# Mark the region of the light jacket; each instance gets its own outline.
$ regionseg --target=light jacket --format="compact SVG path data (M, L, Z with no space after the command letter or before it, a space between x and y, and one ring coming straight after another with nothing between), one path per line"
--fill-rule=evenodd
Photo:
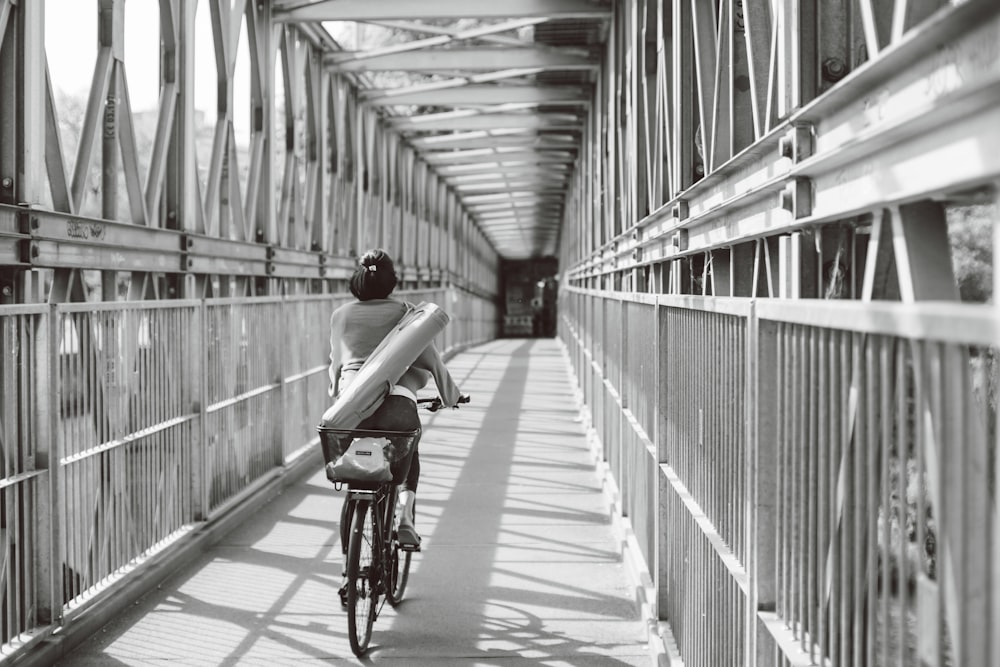
M336 309L330 318L330 394L338 393L344 389L368 357L412 306L403 301L390 298L349 302ZM414 393L425 387L433 377L443 404L450 407L457 405L460 395L460 391L444 364L436 347L431 342L411 365L396 383Z

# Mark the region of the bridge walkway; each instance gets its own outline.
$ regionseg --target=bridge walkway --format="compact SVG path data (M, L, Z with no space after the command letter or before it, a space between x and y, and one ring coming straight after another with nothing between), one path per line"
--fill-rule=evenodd
M552 339L502 339L466 351L451 359L448 367L473 402L459 410L426 415L417 521L424 539L424 552L416 555L405 600L396 610L386 606L375 625L369 662L414 665L647 665L651 659L636 594L621 555L621 543L573 395L569 367L559 343ZM59 665L243 665L362 664L349 651L346 615L339 607L335 592L340 580L341 558L337 536L341 497L318 470L291 486L250 519L219 539L189 567L177 572L61 660Z

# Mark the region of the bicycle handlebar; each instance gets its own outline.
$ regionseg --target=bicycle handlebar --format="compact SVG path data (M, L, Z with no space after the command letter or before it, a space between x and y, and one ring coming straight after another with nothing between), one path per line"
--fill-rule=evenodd
M444 406L440 397L434 397L432 398L424 398L418 399L417 404L432 412L435 412L444 408ZM461 395L458 401L458 404L469 403L472 398L468 395ZM457 409L458 405L452 407Z

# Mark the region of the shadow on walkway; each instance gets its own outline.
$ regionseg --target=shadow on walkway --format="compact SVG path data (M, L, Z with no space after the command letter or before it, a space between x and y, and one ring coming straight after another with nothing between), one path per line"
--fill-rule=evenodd
M426 414L417 522L424 539L424 552L415 556L405 600L396 610L386 606L375 625L371 649L364 661L352 657L347 638L347 621L335 594L342 570L337 525L343 492L336 493L320 471L289 489L254 518L219 541L195 565L172 578L58 664L65 665L150 665L169 661L185 665L269 665L393 663L403 665L647 665L650 661L644 631L609 520L607 506L573 402L567 365L555 340L505 340L471 349L448 362L455 378L474 401L460 410Z

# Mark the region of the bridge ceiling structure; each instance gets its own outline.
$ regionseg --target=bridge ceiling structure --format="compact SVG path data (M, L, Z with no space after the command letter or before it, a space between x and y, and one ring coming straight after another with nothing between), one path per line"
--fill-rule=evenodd
M356 44L356 50L331 50L323 55L324 68L356 77L361 105L376 109L428 167L452 190L500 255L509 260L556 255L568 188L584 139L584 125L591 108L603 44L611 15L610 3L593 0L509 0L494 3L443 0L415 3L402 0L277 0L274 20L322 31L333 22L351 22L390 30L395 34L378 46Z

